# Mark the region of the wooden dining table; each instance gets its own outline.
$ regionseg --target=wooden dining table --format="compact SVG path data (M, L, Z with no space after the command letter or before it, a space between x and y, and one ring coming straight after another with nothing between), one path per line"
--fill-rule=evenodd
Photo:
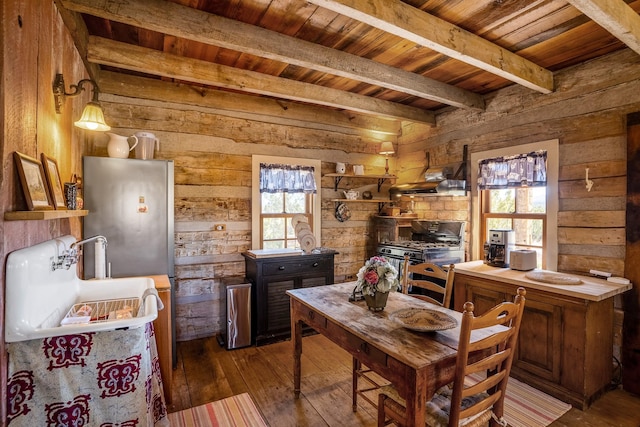
M355 281L339 284L289 290L292 334L294 353L294 396L299 399L301 384L302 328L304 323L328 338L375 372L390 381L406 401L407 419L413 421L408 425L425 426L425 405L437 389L453 380L460 329L461 313L438 306L399 292L390 292L385 310L376 312L369 310L364 301L350 301L349 297L355 286ZM458 326L445 330L422 332L409 329L391 318L391 313L411 307L436 310L455 318ZM479 339L491 330L472 335L472 341Z

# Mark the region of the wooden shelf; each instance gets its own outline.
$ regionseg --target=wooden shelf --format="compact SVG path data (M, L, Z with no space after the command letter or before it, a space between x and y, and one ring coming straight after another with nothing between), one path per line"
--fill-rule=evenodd
M18 220L50 220L85 216L88 214L88 210L36 210L32 211L17 211L5 212L4 217L5 221Z
M340 199L336 198L337 199L330 199L331 201L338 202L347 202L368 203L390 203L390 201L389 200L381 199L343 199L345 198Z
M379 175L364 175L346 174L334 173L324 174L324 177L334 177L334 190L337 191L340 182L344 177L351 178L358 178L373 179L377 179L378 185L378 193L381 187L385 180L390 179L396 180L394 179L398 178L394 175L385 174Z
M349 174L329 173L322 176L327 177L340 177L361 178L370 178L383 179L381 178L388 179L394 179L398 178L394 175L387 175L383 174L379 175L369 175L365 174L361 175Z
M379 214L382 210L385 204L390 202L389 200L381 199L329 199L334 202L335 202L337 207L337 203L377 203L378 205L378 212Z

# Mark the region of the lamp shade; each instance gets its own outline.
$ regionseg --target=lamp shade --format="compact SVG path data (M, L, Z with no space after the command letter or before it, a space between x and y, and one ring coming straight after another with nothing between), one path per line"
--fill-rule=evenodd
M379 154L386 155L390 155L395 153L394 148L392 142L388 141L384 141L386 142L383 142L380 148Z
M95 102L88 102L84 109L80 120L75 122L75 126L84 129L96 131L108 131L112 128L105 123L104 116L102 109L99 103Z

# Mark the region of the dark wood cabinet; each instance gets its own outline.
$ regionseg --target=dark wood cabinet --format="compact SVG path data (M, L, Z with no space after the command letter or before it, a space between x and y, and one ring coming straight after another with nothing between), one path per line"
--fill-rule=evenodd
M290 337L290 311L289 298L286 294L286 290L334 284L334 257L337 252L326 250L320 253L260 258L255 258L243 253L245 258L246 278L252 285L252 328L255 345L260 345Z
M525 311L523 316L516 355L512 369L512 376L578 408L585 409L611 384L613 366L613 297L597 302L527 288ZM474 314L479 315L502 301L513 301L517 286L509 283L478 278L465 275L463 271L457 271L454 284L454 306L457 311L462 311L465 301L474 302Z

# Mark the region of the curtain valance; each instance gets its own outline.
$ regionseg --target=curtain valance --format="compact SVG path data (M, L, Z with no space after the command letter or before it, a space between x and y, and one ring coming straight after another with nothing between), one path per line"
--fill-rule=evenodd
M309 166L278 164L266 164L260 163L260 193L273 193L282 192L316 194L317 190L314 175L315 167Z
M478 181L478 187L480 190L491 189L497 189L532 186L546 186L546 167L547 151L537 151L533 152L511 156L500 157L485 159L479 161Z

